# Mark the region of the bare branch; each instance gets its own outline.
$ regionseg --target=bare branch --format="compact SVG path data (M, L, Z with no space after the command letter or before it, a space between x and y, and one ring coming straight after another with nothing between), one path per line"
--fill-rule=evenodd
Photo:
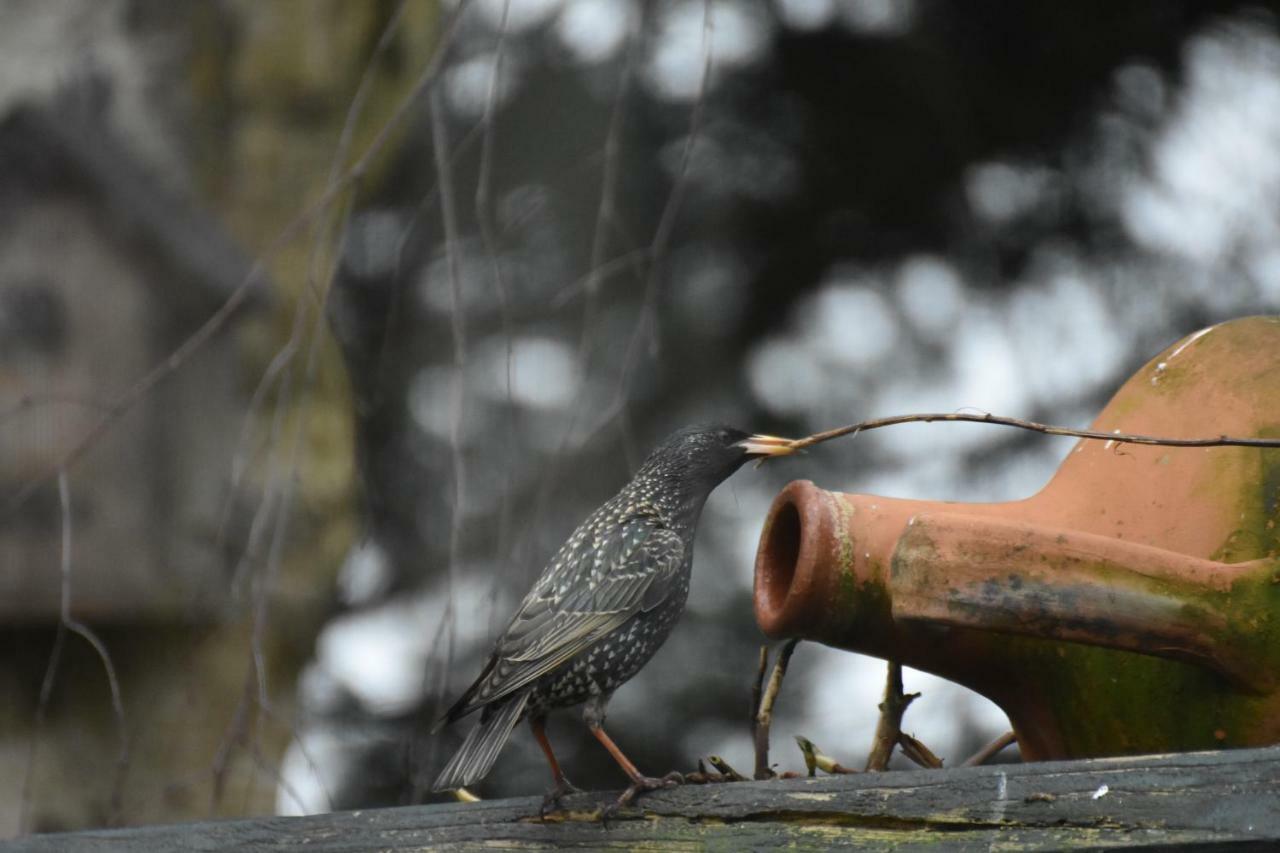
M711 0L704 0L702 43L703 65L699 89L690 114L689 131L683 146L679 165L671 191L664 206L648 250L649 267L639 315L627 349L611 412L618 418L630 467L634 469L637 463L626 406L631 380L639 362L640 345L655 318L657 296L664 259L687 188L689 169L702 126L713 66L712 34L713 8Z
M755 756L755 766L753 775L756 780L769 778L768 757L768 744L767 739L761 747L758 713L762 703L764 683L768 666L768 645L760 645L757 670L751 693L750 720Z
M445 236L445 250L451 297L451 329L454 372L451 387L450 447L452 456L454 488L453 515L450 538L448 575L451 589L458 556L459 540L465 498L465 469L461 446L461 437L465 399L464 372L467 360L467 341L461 278L457 248L458 228L449 154L449 144L444 106L438 91L433 91L430 100L431 125L442 220Z
M602 153L601 197L598 203L588 270L579 280L553 297L553 302L562 303L580 286L586 294L579 334L577 358L584 366L590 363L591 334L596 311L595 306L600 284L614 271L606 268L603 258L607 246L606 231L609 226L616 226L613 197L617 178L616 160L620 149L620 136L626 100L641 49L640 42L644 27L642 12L641 22L629 33L625 56L623 60ZM562 462L580 417L590 383L581 382L569 408L569 419L558 447L545 463L539 477L540 485L532 527L538 527L542 508L548 504L546 499L558 478ZM614 420L623 409L626 393L625 385L619 385L613 399L594 431L598 431ZM643 318L637 323L637 334L643 322ZM629 347L625 361L630 362ZM607 266L616 264L615 258ZM618 264L619 270L627 264Z
M25 833L29 827L30 814L33 794L34 773L44 721L51 699L53 686L55 682L67 633L66 624L60 621L41 686L37 704L34 730L30 739L20 805L19 828L20 834Z
M899 742L901 735L901 720L907 708L920 693L903 695L902 664L889 660L884 696L879 708L881 713L875 734L872 749L867 759L866 770L873 772L886 770L894 748Z
M453 496L446 576L446 602L440 626L446 640L441 669L442 675L438 689L441 696L447 695L454 653L455 577L459 561L466 496L466 473L461 441L466 399L464 373L467 361L467 338L461 276L457 251L458 227L450 164L449 144L444 106L437 90L433 91L430 100L430 115L433 144L451 299L450 313L453 360L450 408L451 415L449 441L453 475Z
M1015 732L1009 731L1000 736L963 762L962 766L979 766L989 760L1005 748L1017 742Z
M498 299L501 325L505 346L505 393L509 414L506 420L509 446L514 446L518 435L518 412L512 401L513 336L510 304L494 231L491 204L493 149L496 134L494 129L499 86L505 55L507 30L511 0L504 0L481 126L481 150L474 202L475 216L482 245L489 261L491 274ZM495 550L499 560L506 555L510 537L513 478L512 467L506 467L506 487L503 492L499 514Z
M934 754L923 742L904 732L899 732L898 743L904 756L923 768L930 769L941 769L943 765L943 760Z
M1046 434L1129 444L1188 447L1237 446L1267 448L1280 448L1280 439L1248 438L1232 437L1224 435L1208 438L1179 439L1114 432L1069 429L1016 418L989 414L955 413L927 413L894 416L869 420L817 433L791 442L792 450L799 450L843 436L906 423L961 422L983 423L1017 428Z
M725 759L718 755L709 755L707 760L723 778L723 781L730 782L739 782L748 781L746 777L733 768Z
M639 50L640 38L633 32L629 37L603 150L601 189L595 224L588 273L584 284L586 296L584 303L579 348L579 359L586 359L590 352L599 288L607 245L607 235L614 222L621 130L625 113L624 109L631 85Z
M111 657L104 643L87 625L75 620L71 620L66 623L67 630L80 636L88 642L100 659L106 675L111 695L112 708L116 721L119 743L115 771L110 798L112 823L122 814L124 778L130 758L129 743L121 690L118 676Z
M554 310L563 307L578 292L586 288L588 282L594 281L597 287L629 267L639 275L649 256L649 249L645 247L628 251L594 267L586 274L564 286L552 297L549 303Z
M780 652L766 688L760 700L756 713L754 732L755 736L755 770L754 774L756 779L769 779L774 775L769 765L769 734L772 721L774 707L790 660L800 640L793 638L785 642Z
M806 737L799 735L795 735L795 740L802 754L806 767L807 772L810 777L816 776L816 771L820 769L824 772L835 775L860 773L861 771L842 765L836 760L823 752L819 747Z
M61 526L60 572L61 586L59 627L39 695L36 714L35 732L30 743L20 811L20 825L25 827L30 813L34 772L39 736L49 705L67 634L72 633L82 637L94 650L102 663L110 691L113 711L116 720L119 742L115 773L110 796L110 817L113 822L121 815L124 776L129 762L129 745L125 713L119 679L111 656L102 640L88 626L71 617L72 575L72 516L68 472L58 471L58 484Z

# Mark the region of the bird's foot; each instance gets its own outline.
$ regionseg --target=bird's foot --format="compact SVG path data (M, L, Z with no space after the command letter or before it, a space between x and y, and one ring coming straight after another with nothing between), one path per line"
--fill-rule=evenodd
M603 817L607 820L616 816L620 809L629 805L641 794L650 791L674 787L686 783L683 774L674 771L662 777L651 777L641 776L635 779L632 783L614 803L610 805L604 810Z
M540 810L540 815L544 818L550 813L559 809L561 799L570 794L581 793L581 790L569 782L567 778L561 777L552 788L545 795Z

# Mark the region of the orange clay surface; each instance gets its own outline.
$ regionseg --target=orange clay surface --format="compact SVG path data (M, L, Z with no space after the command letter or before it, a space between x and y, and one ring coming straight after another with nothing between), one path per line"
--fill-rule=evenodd
M760 627L772 636L796 636L887 658L953 679L988 696L1008 712L1026 759L1066 758L1280 743L1280 449L1159 447L1081 440L1042 491L1025 500L996 504L903 500L826 491L804 480L791 483L776 498L763 530L756 565L755 609ZM1094 422L1093 429L1176 437L1280 437L1280 317L1250 317L1210 327L1173 344L1130 378Z

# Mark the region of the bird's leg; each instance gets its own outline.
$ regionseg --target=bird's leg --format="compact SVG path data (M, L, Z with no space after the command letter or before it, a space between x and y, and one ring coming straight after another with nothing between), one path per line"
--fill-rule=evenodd
M550 767L553 778L553 787L544 797L540 813L545 816L559 806L560 801L565 795L580 792L565 776L555 755L545 731L545 716L530 716L529 721L530 727L536 740L543 751Z
M588 728L594 737L601 743L631 780L631 784L614 805L614 809L629 805L640 793L673 786L683 783L683 776L676 771L660 778L644 776L613 741L604 730L605 707L611 694L593 696L587 703L584 710L584 719Z

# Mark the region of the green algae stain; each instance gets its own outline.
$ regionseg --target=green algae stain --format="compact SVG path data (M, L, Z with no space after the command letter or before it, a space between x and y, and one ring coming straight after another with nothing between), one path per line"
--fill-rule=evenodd
M858 614L860 597L858 587L856 569L856 543L852 534L852 517L855 510L838 499L830 504L830 517L832 534L838 544L835 601L829 610L831 622L844 634L856 630L860 621Z
M1220 562L1235 563L1277 556L1280 552L1280 450L1238 448L1232 452L1217 453L1209 475L1203 481L1199 493L1216 499L1225 508L1234 527L1210 557ZM1280 437L1280 429L1258 430L1258 437L1268 438Z
M1275 734L1275 696L1241 690L1207 667L1137 653L1024 637L1008 639L1007 653L1018 661L1018 669L1027 675L1027 689L1040 692L1043 702L1055 718L1067 754L1079 757L1235 747L1264 743ZM1211 614L1229 613L1230 624L1214 638L1257 673L1280 672L1280 632L1275 615L1280 614L1280 587L1271 582L1271 571L1264 570L1237 581L1229 591L1201 593L1202 603L1190 602L1183 611L1208 625L1216 621ZM1051 679L1040 676L1052 671Z
M855 552L856 544L851 533L853 509L844 502L836 499L831 504L831 519L833 534L839 544L839 565L841 573L852 578L855 571Z
M1247 686L1232 683L1209 666L1076 643L1025 636L991 633L992 664L1010 673L1019 693L1038 697L1030 706L1048 714L1060 736L1060 748L1066 755L1081 757L1258 745L1276 737L1280 724L1275 718L1274 674L1280 675L1280 560L1264 564L1225 590L1208 589L1195 583L1136 576L1128 567L1104 563L1088 565L1086 573L1121 593L1128 589L1154 604L1153 618L1171 618L1196 635L1213 639L1218 659ZM908 555L900 551L894 558L917 560L927 557L929 541L917 536ZM1036 720L1018 720L1014 701L1015 726L1035 728ZM1168 601L1167 611L1159 609L1160 600Z
M846 614L852 620L858 605L858 599L857 584L853 573L841 571L838 582L836 601L836 607L841 614Z

